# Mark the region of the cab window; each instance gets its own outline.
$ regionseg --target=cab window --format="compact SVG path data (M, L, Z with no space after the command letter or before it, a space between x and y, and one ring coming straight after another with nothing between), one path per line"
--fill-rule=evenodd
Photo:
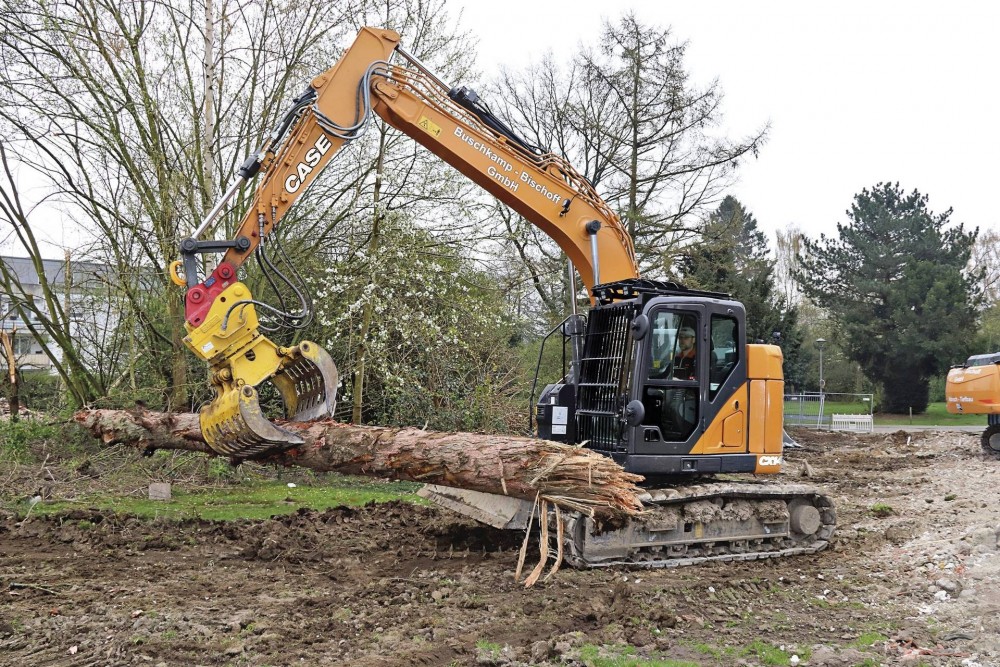
M732 373L739 361L741 351L736 343L739 339L738 333L738 321L732 317L717 315L713 315L711 319L711 332L710 336L711 350L709 357L709 400L713 399L722 385Z
M645 409L644 425L656 426L663 440L669 442L684 442L696 428L699 416L698 362L697 347L698 318L694 313L681 311L659 310L652 318L651 341L648 347L648 374L643 391L643 401Z
M655 379L697 380L697 320L695 314L662 310L654 314L651 338L648 378Z

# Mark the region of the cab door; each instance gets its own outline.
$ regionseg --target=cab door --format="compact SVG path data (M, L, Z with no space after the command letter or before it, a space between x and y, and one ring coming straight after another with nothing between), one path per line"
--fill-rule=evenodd
M643 403L643 421L632 429L632 454L683 454L689 452L701 433L707 377L707 360L708 340L704 304L677 302L658 303L654 301L645 313L649 323L648 333L639 341L633 385L636 397ZM693 340L688 341L687 333L694 333Z

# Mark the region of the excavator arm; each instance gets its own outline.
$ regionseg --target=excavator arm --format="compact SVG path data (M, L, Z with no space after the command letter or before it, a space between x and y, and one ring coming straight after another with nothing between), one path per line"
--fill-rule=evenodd
M185 287L186 346L209 364L216 398L201 410L201 428L209 445L220 453L244 459L302 443L298 436L266 419L260 407L257 386L270 380L282 396L287 416L294 420L310 420L333 414L338 373L328 352L306 340L293 347L279 346L262 334L256 308L274 309L253 299L247 286L237 280L237 270L254 252L262 253L268 237L342 146L362 133L373 113L418 142L553 238L577 268L586 287L638 276L633 244L623 225L586 179L559 156L533 148L495 117L469 88L451 88L400 46L398 33L365 27L347 52L333 67L314 78L261 148L245 161L235 182L181 247L181 259L170 267L174 282ZM257 173L261 173L253 200L231 241L199 240L223 212L230 199ZM204 280L199 280L197 254L225 252L223 259Z

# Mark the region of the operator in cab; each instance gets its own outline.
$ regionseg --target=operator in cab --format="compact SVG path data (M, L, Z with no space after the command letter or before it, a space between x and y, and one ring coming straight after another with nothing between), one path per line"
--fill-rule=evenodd
M673 361L673 379L692 380L696 379L696 357L695 332L693 328L689 326L685 326L680 328L677 335L678 339L678 350Z

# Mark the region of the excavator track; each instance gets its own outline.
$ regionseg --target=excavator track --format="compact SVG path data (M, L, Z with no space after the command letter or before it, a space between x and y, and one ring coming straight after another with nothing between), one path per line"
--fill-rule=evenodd
M621 529L596 534L592 519L581 514L571 515L564 527L564 557L569 564L581 568L622 566L651 568L684 566L715 561L757 560L818 552L827 547L835 528L836 518L832 500L816 488L800 485L715 482L648 491L645 514Z
M650 490L643 499L647 509L621 529L599 532L590 516L575 512L561 512L564 560L570 565L579 568L614 567L674 567L716 561L754 560L814 553L826 548L835 529L836 517L832 500L818 489L803 485L795 485L720 481ZM525 530L538 509L533 503L519 498L427 484L417 493L438 505L500 529ZM548 516L550 540L557 540L556 513L550 510ZM548 554L559 553L558 544L552 542Z

